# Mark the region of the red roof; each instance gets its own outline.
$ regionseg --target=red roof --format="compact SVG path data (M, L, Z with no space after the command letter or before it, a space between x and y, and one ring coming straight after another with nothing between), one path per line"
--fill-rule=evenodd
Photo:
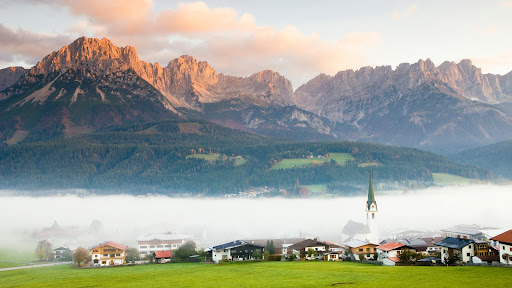
M491 238L489 239L491 240L498 241L501 243L503 243L512 244L512 230L510 230L498 235Z
M383 251L387 251L394 250L401 247L406 246L403 244L394 242L390 242L376 247L376 249L378 249Z
M105 246L109 246L122 250L126 250L128 247L124 245L111 241L107 241L103 242L88 249L90 250L101 247Z
M388 259L396 263L401 261L399 259L398 257L397 257L388 257Z
M154 252L155 256L155 258L171 258L172 256L172 252L169 250L165 251L156 251Z

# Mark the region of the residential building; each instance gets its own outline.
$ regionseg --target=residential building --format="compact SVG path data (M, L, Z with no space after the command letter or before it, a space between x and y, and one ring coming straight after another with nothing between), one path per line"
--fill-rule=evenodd
M359 255L364 255L360 257L362 257L365 259L369 260L374 258L374 254L377 253L376 247L380 245L365 242L367 241L355 240L354 240L347 242L343 244L349 248L349 252L352 256L354 260L360 260Z
M499 250L499 255L500 263L510 265L508 264L512 264L512 230L509 230L505 232L491 238L490 240L494 241L497 245Z
M474 240L470 239L458 238L451 237L447 237L435 244L441 248L441 258L444 264L450 259L450 255L453 255L459 259L457 263L463 262L464 263L469 263L474 255Z
M288 249L292 245L300 242L306 240L306 238L284 238L278 239L280 238L276 239L264 239L248 240L244 240L245 242L254 244L266 247L267 243L271 241L272 241L273 244L275 249L275 254L280 255L288 255L293 254L293 249Z
M476 225L457 225L442 230L442 237L450 237L467 239L478 240L488 240L492 236L504 232L503 229L501 229L490 227L483 227Z
M186 242L191 240L191 237L186 235L176 234L169 232L167 233L153 233L144 235L137 238L138 245L138 249L141 257L145 257L147 255L152 255L154 252L159 251L174 250L178 248Z
M126 253L127 246L111 241L107 241L91 247L89 249L92 257L92 261L93 265L105 266L120 265L125 263Z
M264 246L250 243L240 240L235 241L211 247L213 248L206 250L208 254L207 257L211 257L211 260L216 263L224 260L233 261L238 261L251 260L255 258L254 255L258 254L263 256Z
M300 260L305 260L324 259L324 252L339 251L344 252L340 250L341 246L337 244L329 242L324 241L320 241L317 239L307 239L297 243L290 246L289 248L292 249L293 253L298 256ZM309 250L313 252L313 255L308 255Z
M323 253L324 257L324 261L342 261L343 255L344 255L344 251L326 251Z
M67 257L68 258L71 258L71 254L72 254L71 250L67 247L63 246L52 250L53 258L56 260L62 260ZM72 259L68 259L70 260Z
M388 242L390 243L383 244L376 247L378 255L378 260L382 261L383 265L390 266L395 266L395 262L396 263L400 262L399 255L406 249L416 253L416 251L413 247L405 245L400 243L394 242Z

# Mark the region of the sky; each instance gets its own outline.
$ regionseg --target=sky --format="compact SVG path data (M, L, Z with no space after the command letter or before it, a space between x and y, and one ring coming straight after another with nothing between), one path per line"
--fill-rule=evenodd
M429 57L437 66L446 60L458 62L463 59L469 59L485 73L506 74L512 70L512 0L466 1L453 0L447 1L364 0L358 1L330 0L309 1L275 0L246 1L226 0L198 1L124 0L0 0L0 68L11 66L31 67L45 56L81 36L110 39L116 46L135 46L141 60L160 63L164 67L171 60L182 55L190 55L199 60L208 61L217 72L244 77L265 69L275 70L292 81L295 88L321 73L333 75L339 71L367 66L397 65L404 62L412 63Z

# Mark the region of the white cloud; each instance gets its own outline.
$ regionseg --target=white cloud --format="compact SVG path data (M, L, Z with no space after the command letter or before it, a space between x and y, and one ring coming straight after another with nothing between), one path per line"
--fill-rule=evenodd
M397 20L406 18L413 14L417 9L417 6L415 5L413 5L411 6L405 10L401 11L395 11L393 15L393 18Z
M230 7L210 7L204 2L181 3L175 8L155 12L152 0L115 0L111 1L95 0L57 0L44 2L50 5L64 5L79 20L67 29L68 33L75 35L101 38L106 37L112 40L117 46L128 45L136 47L142 59L148 61L158 61L164 66L170 60L183 54L187 54L211 63L213 67L221 72L244 76L266 69L276 70L293 81L296 86L321 73L329 73L333 74L342 69L359 67L367 64L366 51L373 48L378 42L380 38L377 33L352 33L337 40L327 41L315 34L306 35L297 28L292 26L281 29L265 26L257 25L254 15L243 14ZM60 48L56 45L44 53Z

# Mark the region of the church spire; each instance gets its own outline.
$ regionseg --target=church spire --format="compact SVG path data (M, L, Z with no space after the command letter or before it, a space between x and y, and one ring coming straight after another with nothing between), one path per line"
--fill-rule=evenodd
M367 211L373 210L372 208L372 204L376 204L374 206L375 211L377 208L377 204L375 200L375 197L373 189L372 180L372 173L370 168L369 183L368 195L367 206Z

